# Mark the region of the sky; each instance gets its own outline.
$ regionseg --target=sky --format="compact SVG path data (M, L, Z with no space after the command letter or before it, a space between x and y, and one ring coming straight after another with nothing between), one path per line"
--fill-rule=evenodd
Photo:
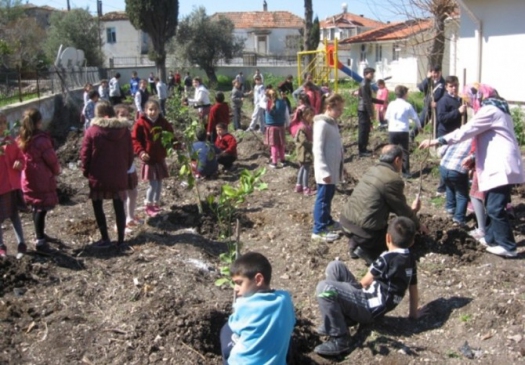
M362 14L366 17L383 21L392 20L400 20L404 18L393 4L403 3L403 0L313 0L314 16L317 15L321 21L329 16L342 12L342 3L346 2L348 7L348 12L361 15ZM187 15L197 6L201 6L205 7L207 14L210 15L216 12L237 11L262 11L263 4L263 0L200 0L196 1L188 0L179 0L179 9L180 17ZM301 17L304 17L304 4L303 0L267 0L268 11L287 10ZM121 10L125 10L125 0L103 0L103 13ZM28 0L28 2L38 6L45 5L57 8L67 8L67 0ZM96 13L96 8L97 0L69 0L72 7L88 8L92 13Z

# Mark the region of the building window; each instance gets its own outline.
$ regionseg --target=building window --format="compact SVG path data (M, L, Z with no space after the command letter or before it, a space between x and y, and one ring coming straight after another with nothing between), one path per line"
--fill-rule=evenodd
M265 36L257 36L256 38L257 42L257 46L256 44L258 54L267 54L267 37Z
M335 40L335 28L331 28L330 31L329 40Z
M393 44L392 56L392 60L394 61L398 61L399 59L400 49L400 45L396 43Z
M116 29L113 27L109 28L106 28L107 39L107 43L116 43Z
M382 46L380 45L376 45L375 50L375 61L377 62L381 62L382 60Z
M366 62L367 59L366 44L362 44L361 46L360 53L360 62Z

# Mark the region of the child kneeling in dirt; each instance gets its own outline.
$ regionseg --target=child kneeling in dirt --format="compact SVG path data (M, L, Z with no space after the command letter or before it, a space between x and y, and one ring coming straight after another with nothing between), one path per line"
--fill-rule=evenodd
M410 297L409 318L418 319L426 313L426 307L418 308L418 294L416 268L416 262L408 248L412 246L416 230L415 224L407 217L396 217L390 222L386 236L388 251L384 252L370 267L369 271L359 282L341 261L332 261L325 270L326 279L318 283L316 293L322 318L322 323L317 332L322 335L330 336L329 340L318 346L313 350L318 354L328 356L337 356L350 350L351 344L347 323L369 323L394 309L402 300L408 287Z
M236 259L231 268L232 279L235 285L234 289L238 297L233 306L234 312L221 330L220 336L223 364L238 364L253 365L266 364L285 365L295 321L294 307L289 293L281 290L271 290L270 285L272 270L271 265L266 257L259 253L249 252Z

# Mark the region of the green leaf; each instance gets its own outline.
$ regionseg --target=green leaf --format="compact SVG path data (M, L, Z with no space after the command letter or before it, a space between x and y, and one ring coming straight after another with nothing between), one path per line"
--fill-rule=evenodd
M220 287L221 286L225 285L226 284L230 284L228 285L232 286L232 282L227 278L220 278L215 281L215 285Z
M268 184L266 183L261 183L259 184L254 188L259 191L266 190L268 188Z

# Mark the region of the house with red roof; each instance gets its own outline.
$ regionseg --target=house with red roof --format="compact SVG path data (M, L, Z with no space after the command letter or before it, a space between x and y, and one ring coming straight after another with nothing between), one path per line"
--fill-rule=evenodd
M235 36L245 39L245 47L243 51L244 54L251 54L259 56L283 56L295 59L297 53L300 49L302 42L302 38L301 33L304 26L304 19L288 11L269 11L265 1L262 11L234 12L219 12L212 15L212 17L225 17L231 20L234 25L234 32Z
M384 23L373 19L367 18L363 15L358 15L347 12L347 5L343 3L342 13L337 14L326 18L319 23L320 33L320 41L323 42L325 41L332 42L336 39L340 40L343 39L358 35L366 31L380 27L384 25Z
M344 39L339 42L340 48L338 55L341 62L362 76L364 68L369 67L376 69L376 80L388 77L392 78L386 83L390 87L401 84L413 89L426 76L428 65L428 52L433 36L433 21L429 19L412 19L404 21L388 23L378 27ZM455 64L457 57L457 39L458 23L452 19L447 23L447 30L444 59L442 67L444 76L450 74L451 70L455 71Z

